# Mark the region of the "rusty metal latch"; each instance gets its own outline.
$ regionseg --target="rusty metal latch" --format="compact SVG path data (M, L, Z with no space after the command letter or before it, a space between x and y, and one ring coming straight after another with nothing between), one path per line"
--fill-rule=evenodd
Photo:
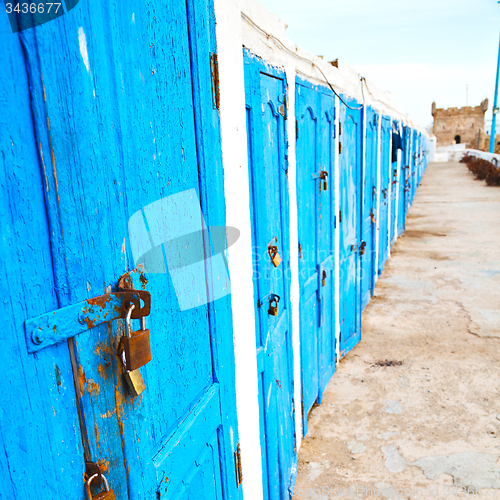
M323 187L324 191L327 191L327 183L328 171L322 170L318 171L318 172L311 174L311 179L319 179L319 190L321 193L322 185L322 181L323 183Z
M240 443L238 443L237 446L236 450L234 452L234 460L235 464L236 480L237 487L238 489L243 480L242 468L241 463L241 450Z
M219 76L219 72L218 57L217 53L210 53L211 82L214 108L220 109L220 97Z
M362 241L360 245L359 251L360 249L360 255L363 256L365 254L366 242L364 241Z
M132 314L133 320L150 315L151 296L149 292L141 290L134 290L111 293L92 298L36 317L25 322L25 329L28 352L34 353L51 345L56 344L108 321L126 317L128 306L132 303L135 307Z

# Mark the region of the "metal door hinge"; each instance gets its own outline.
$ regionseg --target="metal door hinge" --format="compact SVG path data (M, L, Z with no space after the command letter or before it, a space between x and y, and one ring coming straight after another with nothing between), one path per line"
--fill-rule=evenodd
M343 143L339 142L339 154L343 153L342 152L342 144Z
M298 139L299 135L299 127L298 120L296 120L296 140Z
M236 480L237 487L238 489L243 480L242 470L241 463L241 452L240 443L238 443L236 451L234 453Z
M342 131L341 122L339 122L339 137L342 133Z
M342 212L343 211L339 210L339 223L343 222L342 221Z
M281 94L280 97L279 101L283 103L278 107L278 112L282 115L285 120L287 119L287 103L286 94Z
M210 53L211 82L212 86L213 104L216 109L220 109L220 98L219 77L219 73L218 58L217 53Z

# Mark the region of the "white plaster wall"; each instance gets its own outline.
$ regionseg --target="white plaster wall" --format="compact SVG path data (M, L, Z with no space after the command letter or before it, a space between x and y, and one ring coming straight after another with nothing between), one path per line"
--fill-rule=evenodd
M230 0L215 0L216 34L217 38L219 69L220 113L227 225L240 229L240 239L226 251L231 281L231 298L233 321L233 333L235 354L237 414L243 476L243 495L245 499L261 500L263 496L259 421L258 380L254 307L252 250L246 127L244 80L241 27L241 13L237 2Z
M436 148L437 140L435 136L431 136L429 140L429 156L428 161L430 162L434 162L435 160Z
M472 156L486 160L500 165L500 154L497 154L471 149L460 151L454 151L449 153L449 159L453 161L458 161L467 154Z

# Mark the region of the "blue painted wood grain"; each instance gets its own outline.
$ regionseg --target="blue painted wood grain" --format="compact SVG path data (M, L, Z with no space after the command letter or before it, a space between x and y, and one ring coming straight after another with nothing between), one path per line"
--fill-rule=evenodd
M37 295L26 294L19 278L6 296L20 294L30 311L18 315L20 326L26 318L114 290L120 275L133 267L127 232L128 217L151 202L187 189L196 189L207 224L225 225L218 110L213 108L210 81L210 53L215 51L213 7L210 1L196 0L165 5L155 0L139 6L132 1L103 3L88 0L58 20L22 33L24 57L17 37L10 52L2 47L2 64L13 68L1 84L2 95L15 84L25 102L25 114L17 118L11 95L1 100L10 109L7 118L12 138L25 151L17 153L2 134L1 145L5 192L16 191L12 157L26 155L21 165L31 183L19 206L21 220L13 220L13 234L22 230L22 220L38 220L36 235L19 239L18 274L24 275ZM237 490L233 455L238 439L235 408L233 351L229 297L216 303L181 312L169 274L148 275L147 288L153 295L152 313L147 322L151 335L152 361L142 371L148 389L139 397L131 399L122 376L123 368L115 353L124 324L115 322L95 328L91 335L81 335L77 341L80 382L93 457L101 461L117 498L172 498L187 489L191 498L240 498L242 489ZM32 373L21 365L10 372L37 382L23 402L34 409L18 407L4 421L15 419L26 429L15 436L3 432L2 481L23 499L36 489L39 498L83 498L83 461L67 346L63 343L28 358L25 345L22 354L33 366ZM185 429L184 425L202 412L206 391L216 391L218 404L209 406L210 418L197 420L196 433L187 441L182 464L190 464L189 470L167 457L160 463L153 457ZM22 244L35 249L31 262L23 255ZM14 214L15 199L8 197L4 209ZM11 338L22 341L21 327L15 325ZM28 446L14 442L33 433ZM39 420L30 417L32 411L45 417ZM55 414L58 431L53 431Z
M291 498L297 465L294 428L293 360L291 336L289 221L286 143L285 139L286 85L284 72L265 64L245 49L244 54L250 187L252 223L252 240L254 255L254 277L256 325L256 343L259 371L259 402L264 498L275 500ZM274 238L283 261L276 269L268 256L268 245ZM269 302L267 298L270 293L280 295L279 314L275 317L268 314Z
M300 309L303 430L307 434L307 415L313 404L321 402L323 392L335 369L335 342L334 279L335 205L334 192L335 104L333 92L325 87L312 85L303 79L298 79L296 86L296 142L298 233L300 249L299 258L299 284L301 292ZM319 171L328 171L327 190L317 175ZM325 287L322 286L323 271L326 272Z
M2 296L0 308L4 323L1 336L0 362L7 383L0 397L0 498L19 499L38 498L82 498L83 456L68 347L66 343L49 347L36 355L28 354L23 329L24 320L58 307L58 299L54 290L53 263L50 244L51 230L47 218L39 159L38 144L35 137L30 94L23 51L19 35L2 35L0 47L0 177L0 211L2 234L0 241L1 269L0 288Z

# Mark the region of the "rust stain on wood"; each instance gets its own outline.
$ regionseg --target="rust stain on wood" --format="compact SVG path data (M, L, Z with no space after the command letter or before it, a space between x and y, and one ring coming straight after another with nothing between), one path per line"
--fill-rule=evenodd
M98 367L98 372L101 378L106 378L107 372L106 366L104 363L100 363ZM99 349L99 347L97 347L96 351L100 350Z
M39 148L41 159L44 175L46 189L47 193L49 191L49 187L47 174L45 165L44 161L43 152L42 148L41 141L39 141Z
M55 185L56 189L56 196L59 204L60 199L58 191L58 181L56 165L54 152L52 142L49 138L50 142L51 158L53 168Z
M103 474L108 471L109 467L109 462L108 460L104 460L100 458L100 459L97 460L97 464L98 464Z
M103 419L112 417L115 413L115 410L111 411L112 410L107 410L109 411L103 414L101 414L101 418L103 418Z
M93 380L94 379L90 379L86 382L88 382L88 391L90 395L96 397L100 395L101 389L100 385Z
M94 430L96 442L99 443L99 434L99 430L97 422L95 422L94 425ZM99 449L100 447L98 443L98 445Z
M85 390L86 380L85 374L81 365L79 365L79 369L78 378L79 378L80 388L81 394L83 394Z

